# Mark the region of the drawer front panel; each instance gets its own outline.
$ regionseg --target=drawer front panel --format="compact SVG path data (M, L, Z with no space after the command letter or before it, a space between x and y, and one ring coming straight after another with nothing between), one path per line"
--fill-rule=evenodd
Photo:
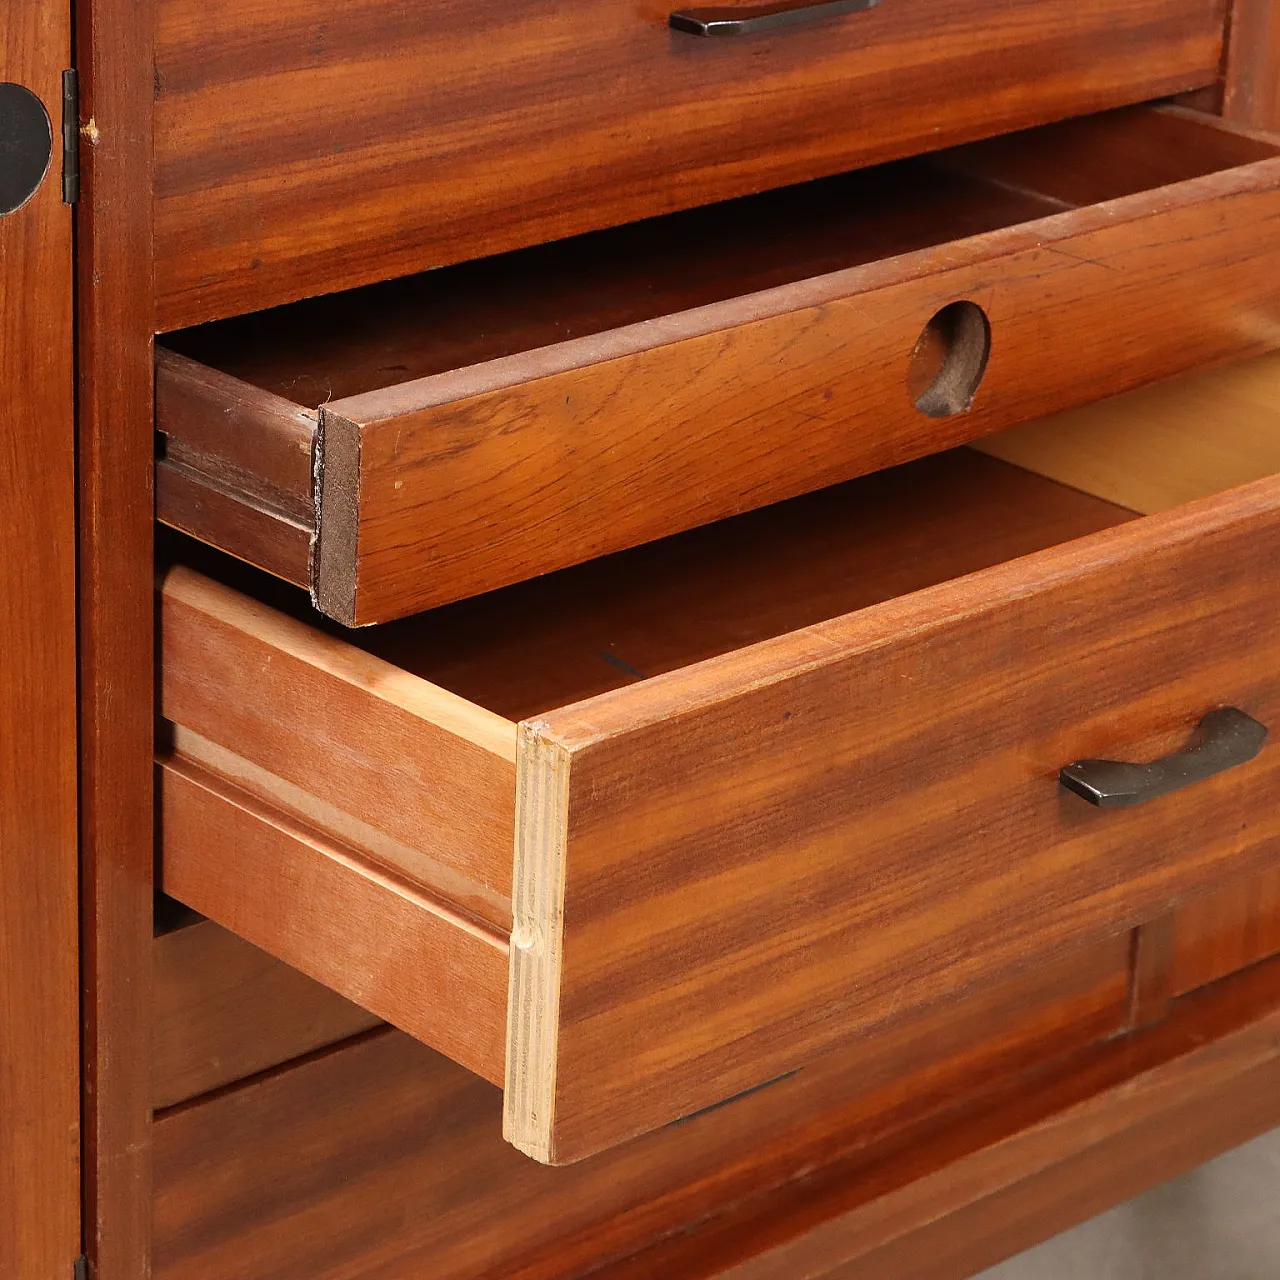
M576 4L448 0L408 6L389 0L352 0L336 10L315 0L228 0L213 23L200 0L160 0L156 33L155 200L157 327L163 330L545 240L1213 82L1219 75L1226 0L996 0L978 8L961 0L888 0L864 12L740 39L701 39L667 30L668 5L652 0L585 0Z
M587 701L522 727L507 1121L512 1140L544 1159L572 1160L791 1069L829 1045L1091 935L1124 928L1156 915L1184 890L1280 856L1280 754L1273 738L1253 762L1131 810L1101 811L1059 788L1057 769L1078 758L1152 760L1180 747L1208 709L1235 704L1274 728L1280 721L1280 482L1268 480Z
M1207 894L1194 896L1181 903L1171 919L1168 966L1169 995L1176 997L1216 981L1233 972L1280 953L1280 864L1249 878L1234 881Z

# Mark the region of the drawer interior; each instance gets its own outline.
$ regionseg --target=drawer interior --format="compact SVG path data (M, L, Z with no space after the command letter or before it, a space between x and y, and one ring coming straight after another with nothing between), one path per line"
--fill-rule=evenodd
M164 335L163 347L309 408L613 330L1096 204L1210 175L1280 155L1280 145L1264 136L1233 132L1189 115L1138 108L1071 120L1004 137L262 311Z
M1248 796L1244 826L1215 822L1212 807L1176 802L1087 826L1089 815L1054 801L1058 765L1123 747L1139 760L1176 751L1199 715L1229 696L1269 721L1280 709L1266 647L1275 502L1269 480L1163 526L1136 514L1272 474L1280 468L1277 357L1139 393L1118 405L986 442L999 456L957 449L398 622L351 633L317 616L304 593L187 544L164 589L162 701L178 763L230 780L242 825L221 830L216 805L165 814L164 890L506 1087L510 1135L526 1151L553 1162L572 1160L762 1080L836 1041L1005 970L1034 950L1133 926L1191 881L1257 866L1274 843L1269 766ZM822 936L856 930L872 976L840 997L841 1025L809 1013L831 994L790 1003L767 1051L717 1025L713 1013L756 1018L752 1036L775 1031L741 992L690 1030L688 985L666 975L692 962L707 999L743 965L777 995L751 912L729 918L719 902L757 892L798 965L846 964L846 946L807 942L810 910L830 913ZM677 1090L636 1051L620 1073L600 1072L600 1045L554 1063L556 1037L628 1036L637 1008L652 1028L679 1023L699 1065ZM984 887L954 894L911 869L920 859ZM938 794L916 814L901 786L905 777ZM1096 619L1078 603L1089 574L1100 581ZM849 847L886 862L868 881ZM590 913L627 917L604 940ZM258 823L292 851L279 855L253 835ZM793 888L820 874L833 876L831 890ZM548 1137L546 1092L555 1098L557 1138ZM612 971L570 987L565 972ZM1150 674L1167 658L1179 665L1168 681ZM1085 859L1067 880L1057 858ZM691 942L681 920L707 917ZM829 721L832 699L853 707ZM796 904L777 917L776 893ZM810 824L837 811L827 833ZM1109 647L1129 627L1135 643Z
M349 631L316 614L304 594L184 541L172 545L180 559L339 640L510 721L531 720L560 707L617 689L1125 522L1136 512L968 448L960 448L389 624Z
M561 707L940 583L1131 519L1129 510L963 448L422 615L352 634L358 647L513 720L531 720Z
M601 559L388 624L348 632L317 615L299 592L186 546L184 557L359 649L516 722L822 622L1158 511L1280 472L1280 355L1189 376L997 434L979 442Z

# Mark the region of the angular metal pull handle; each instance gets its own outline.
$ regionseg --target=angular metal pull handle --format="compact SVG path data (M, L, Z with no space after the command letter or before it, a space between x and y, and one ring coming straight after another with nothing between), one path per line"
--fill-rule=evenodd
M704 37L740 36L796 24L868 10L876 6L880 0L820 0L820 2L797 6L793 4L778 3L729 8L725 7L691 8L672 12L669 17L669 27L674 30Z
M1205 779L1252 760L1260 752L1269 732L1266 727L1239 709L1228 707L1209 712L1198 724L1196 741L1185 749L1148 764L1139 764L1091 759L1079 761L1061 769L1059 776L1061 785L1098 807L1117 808L1140 804Z

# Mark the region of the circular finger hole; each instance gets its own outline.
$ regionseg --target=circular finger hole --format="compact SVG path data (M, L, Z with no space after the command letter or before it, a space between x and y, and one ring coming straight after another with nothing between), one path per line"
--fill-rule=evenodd
M911 354L908 372L908 388L918 410L931 417L943 417L968 411L986 370L991 346L990 324L982 308L970 301L957 301L941 309L928 321Z
M48 169L52 153L52 133L48 116L40 99L24 86L4 81L0 86L0 216L12 213L26 203L39 187Z

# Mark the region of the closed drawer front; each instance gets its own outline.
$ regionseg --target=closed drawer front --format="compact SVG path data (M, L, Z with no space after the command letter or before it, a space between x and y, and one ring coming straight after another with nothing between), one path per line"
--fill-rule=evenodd
M1219 75L1227 0L993 0L978 9L964 0L892 0L741 38L705 39L667 29L673 0L533 0L516 6L496 0L351 0L337 8L317 0L224 0L214 24L201 0L160 0L156 6L155 215L157 329L167 330L268 305L560 237L1215 82Z
M961 443L1030 418L1278 343L1280 318L1280 145L1175 109L1134 108L567 242L171 335L158 357L157 410L163 445L156 490L162 520L310 590L322 611L350 625L381 622L487 591Z
M1097 809L1059 786L1060 767L1087 758L1148 761L1181 750L1205 713L1228 704L1273 727L1280 716L1280 486L1274 397L1185 422L1185 468L1203 484L1213 452L1252 457L1253 482L1145 517L1013 464L961 449L347 639L324 629L302 599L264 577L241 584L281 607L178 566L163 584L163 713L172 726L172 752L162 762L165 891L504 1086L508 1137L540 1160L571 1161L788 1072L827 1049L1081 942L1152 919L1186 891L1263 865L1280 851L1280 767L1274 746L1211 777L1125 809ZM1144 422L1141 396L1130 409L1135 432L1169 426ZM1280 385L1275 362L1240 373Z
M155 1129L155 1270L158 1280L272 1276L272 1280L345 1280L364 1274L454 1280L520 1276L578 1280L596 1268L854 1152L897 1140L912 1125L914 1160L945 1147L921 1142L919 1126L963 1100L986 1106L984 1141L991 1144L990 1094L1056 1059L1055 1077L1098 1075L1080 1069L1079 1051L1125 1027L1129 941L1122 935L1019 974L1013 980L838 1053L763 1089L553 1175L514 1152L501 1138L501 1098L493 1088L400 1034L380 1033L160 1116ZM1043 1099L1046 1081L1042 1069L1025 1089ZM298 1218L309 1222L305 1247L299 1248ZM774 1274L794 1280L798 1270L784 1264Z

